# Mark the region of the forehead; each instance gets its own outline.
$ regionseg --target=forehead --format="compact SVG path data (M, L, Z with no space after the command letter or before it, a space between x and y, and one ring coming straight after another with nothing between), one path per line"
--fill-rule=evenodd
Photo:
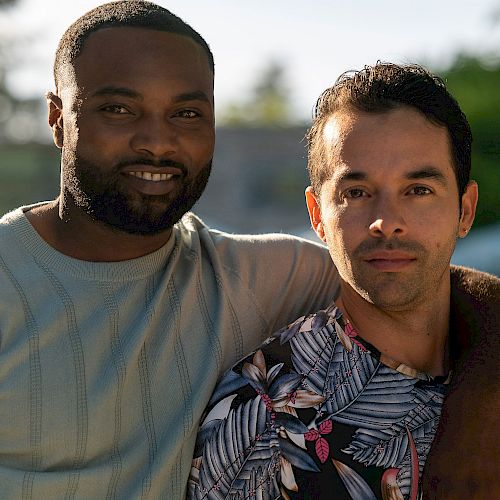
M130 27L102 28L88 36L80 54L74 61L72 74L74 82L64 82L65 84L74 83L81 88L90 88L97 85L117 85L126 86L128 82L136 84L140 82L161 82L165 83L182 82L199 90L203 90L209 95L213 95L213 76L205 50L189 37L161 31ZM68 73L68 68L63 68L62 74L64 78L64 72Z
M322 131L323 149L333 178L345 169L363 172L366 176L385 175L405 175L409 170L431 166L442 169L453 175L452 159L449 135L446 128L433 123L417 110L404 106L382 113L371 113L355 111L336 112L326 121Z

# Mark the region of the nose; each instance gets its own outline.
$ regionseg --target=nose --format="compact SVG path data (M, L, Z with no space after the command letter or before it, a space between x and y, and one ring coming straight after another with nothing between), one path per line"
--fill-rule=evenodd
M160 114L153 114L149 115L145 115L135 122L136 128L131 140L131 146L134 151L144 154L145 153L152 156L159 157L168 157L177 152L179 144L178 137L178 132L173 124L170 123L165 117Z
M388 239L395 236L403 236L407 231L407 226L401 210L397 203L391 202L387 199L380 200L372 217L372 221L369 225L369 232L374 237L384 237Z

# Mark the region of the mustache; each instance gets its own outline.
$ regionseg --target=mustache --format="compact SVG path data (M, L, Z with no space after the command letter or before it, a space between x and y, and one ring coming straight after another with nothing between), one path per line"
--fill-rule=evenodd
M420 254L424 254L426 250L423 245L417 242L409 240L404 241L395 238L388 240L365 240L354 250L353 255L356 257L363 257L364 254L376 251L392 251L397 250L419 255Z
M182 171L184 178L188 172L186 167L184 164L168 159L157 159L157 160L150 158L137 157L135 158L128 158L121 161L116 165L114 169L117 174L122 168L139 164L143 165L147 165L159 168L171 167L176 168Z

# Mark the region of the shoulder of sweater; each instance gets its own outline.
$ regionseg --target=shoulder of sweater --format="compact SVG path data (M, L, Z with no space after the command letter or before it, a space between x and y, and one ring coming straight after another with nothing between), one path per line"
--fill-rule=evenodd
M14 223L15 225L21 216L22 212L22 207L11 211L3 215L0 219L0 248L7 246L11 246L13 244L12 239L14 236L12 229Z
M302 287L304 295L306 288L313 297L323 292L331 297L336 295L338 286L338 275L332 263L328 250L323 246L295 236L281 234L247 235L230 234L210 228L194 215L188 212L176 226L177 233L176 239L180 244L180 251L189 254L205 255L216 274L235 277L238 288L251 290L263 300L270 300L269 293L276 293L278 286L284 296L297 287Z
M214 246L221 247L233 246L237 248L250 247L258 251L259 247L265 250L274 247L278 249L293 248L310 249L314 252L319 252L323 254L328 252L327 248L323 245L297 236L283 233L251 234L237 234L221 231L207 226L199 217L189 211L176 225L181 232L187 232L198 233L200 237L211 241Z

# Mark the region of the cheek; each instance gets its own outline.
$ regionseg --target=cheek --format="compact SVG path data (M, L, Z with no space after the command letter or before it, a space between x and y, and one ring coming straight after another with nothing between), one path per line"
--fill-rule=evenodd
M367 233L369 224L368 223L366 214L360 210L350 210L343 207L339 207L336 212L335 217L335 225L336 229L343 241L347 243L348 241L356 239L361 239L365 237Z
M129 148L130 134L126 127L104 127L94 122L83 119L77 123L78 128L75 136L78 142L78 151L84 152L88 157L111 158L127 152Z
M205 163L210 160L213 155L215 143L215 135L214 131L206 131L205 133L201 133L195 136L186 136L183 141L184 149L193 156L201 160Z
M340 252L344 253L344 249L348 251L356 246L365 234L360 226L360 220L347 211L342 209L337 210L329 212L326 223L324 226L328 245L333 252Z
M443 211L434 213L433 217L422 217L414 221L412 228L411 234L408 235L409 239L413 239L422 245L432 254L436 256L449 256L453 252L456 242L458 227L457 220L444 210Z

